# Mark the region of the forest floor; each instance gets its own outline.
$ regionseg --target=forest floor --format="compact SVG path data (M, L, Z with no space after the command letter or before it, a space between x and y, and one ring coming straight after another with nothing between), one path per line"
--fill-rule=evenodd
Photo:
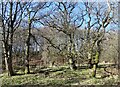
M52 86L61 87L59 86L63 87L64 84L64 86L75 85L117 85L119 81L120 83L120 78L118 78L118 75L113 75L105 73L104 69L103 68L99 68L97 69L97 73L96 78L91 77L91 71L92 73L91 69L82 69L74 71L69 69L70 68L60 67L54 67L50 68L47 68L43 69L37 73L33 74L22 74L24 73L20 71L17 73L22 75L11 76L13 77L6 76L8 75L6 73L0 74L1 81L2 83L2 87L9 87L15 85L22 85L22 87L26 85L30 85L26 87L29 87L31 85L33 87L32 85L41 85L40 87L42 86L47 87L45 86L50 86L54 87ZM45 72L48 71L47 73ZM17 87L19 86L14 86Z

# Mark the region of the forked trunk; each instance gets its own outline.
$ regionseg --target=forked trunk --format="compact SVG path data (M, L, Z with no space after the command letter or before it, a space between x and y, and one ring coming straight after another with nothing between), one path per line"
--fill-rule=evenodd
M13 70L12 63L12 53L11 55L12 51L10 48L8 50L8 45L4 43L3 46L4 52L5 64L6 68L5 66L6 70L7 72L8 70L8 75L11 76L13 76L15 74Z

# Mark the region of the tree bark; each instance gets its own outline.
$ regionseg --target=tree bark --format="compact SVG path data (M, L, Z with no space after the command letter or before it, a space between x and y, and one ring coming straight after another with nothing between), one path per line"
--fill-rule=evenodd
M88 66L91 70L93 68L92 59L92 53L90 52L88 52Z
M13 68L12 65L12 60L9 56L7 60L8 66L8 72L9 70L8 74L11 76L15 75L14 74Z
M3 55L2 60L2 70L5 71L6 70L5 66L6 67L5 61L5 57Z
M26 54L25 62L26 70L25 68L25 73L29 74L30 73L29 64L29 37L30 39L29 35L26 43L26 49L25 56Z
M13 70L12 63L12 55L10 53L11 50L6 47L2 48L4 49L5 63L6 69L8 71L8 75L11 76L13 76L15 74Z
M70 37L70 42L69 55L69 62L70 66L69 64L71 70L76 70L77 68L76 64L75 63L75 58L74 60L75 56L75 47L73 39L74 41L74 34L72 32L69 37Z
M26 54L25 64L26 66L25 73L29 74L30 72L29 63L29 59L30 47L30 41L31 29L31 22L32 24L30 17L30 11L28 11L28 17L29 15L28 20L28 25L29 23L28 28L28 32L26 44L26 49L25 56Z
M95 64L94 63L93 68L92 77L96 77L96 73L97 65Z
M76 70L77 68L77 67L75 63L75 59L74 61L73 57L69 57L69 66L71 70Z
M99 58L99 52L97 51L96 53L94 62L93 67L92 77L96 77L96 71L98 66Z

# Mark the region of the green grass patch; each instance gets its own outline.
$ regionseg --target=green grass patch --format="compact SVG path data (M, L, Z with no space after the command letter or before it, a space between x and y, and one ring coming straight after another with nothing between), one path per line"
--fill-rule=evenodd
M37 85L37 84L44 85L52 85L50 86L57 85L80 85L78 84L85 85L98 85L113 84L111 85L115 84L120 81L120 78L118 78L118 75L109 76L109 77L102 78L103 73L103 69L99 69L97 70L97 74L96 78L92 78L91 75L91 70L89 69L83 69L74 71L67 68L66 69L62 67L62 68L60 67L51 69L48 70L50 71L48 75L46 77L44 73L31 74L19 75L10 77L5 73L0 75L0 77L2 80L2 85L5 87L9 86L10 85L34 85L32 84ZM45 71L49 69L44 69L43 69ZM22 73L22 71L17 72L20 73Z

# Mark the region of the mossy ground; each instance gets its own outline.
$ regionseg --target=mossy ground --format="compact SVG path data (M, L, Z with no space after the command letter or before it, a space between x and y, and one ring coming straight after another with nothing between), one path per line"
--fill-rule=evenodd
M57 68L52 68L54 69L49 69L53 71L49 73L50 74L46 76L44 73L28 74L22 75L18 75L10 77L5 73L1 74L0 77L2 81L2 86L5 87L9 87L9 85L34 85L32 84L36 85L40 84L41 85L52 85L50 86L59 85L113 85L118 84L116 83L120 81L120 78L119 80L118 75L113 75L106 77L105 76L103 73L104 72L103 69L97 69L97 73L96 78L91 77L91 70L89 69L83 69L74 71L69 69L63 69L63 71L60 67L59 69ZM23 72L18 72L19 74ZM62 70L59 70L60 69Z

